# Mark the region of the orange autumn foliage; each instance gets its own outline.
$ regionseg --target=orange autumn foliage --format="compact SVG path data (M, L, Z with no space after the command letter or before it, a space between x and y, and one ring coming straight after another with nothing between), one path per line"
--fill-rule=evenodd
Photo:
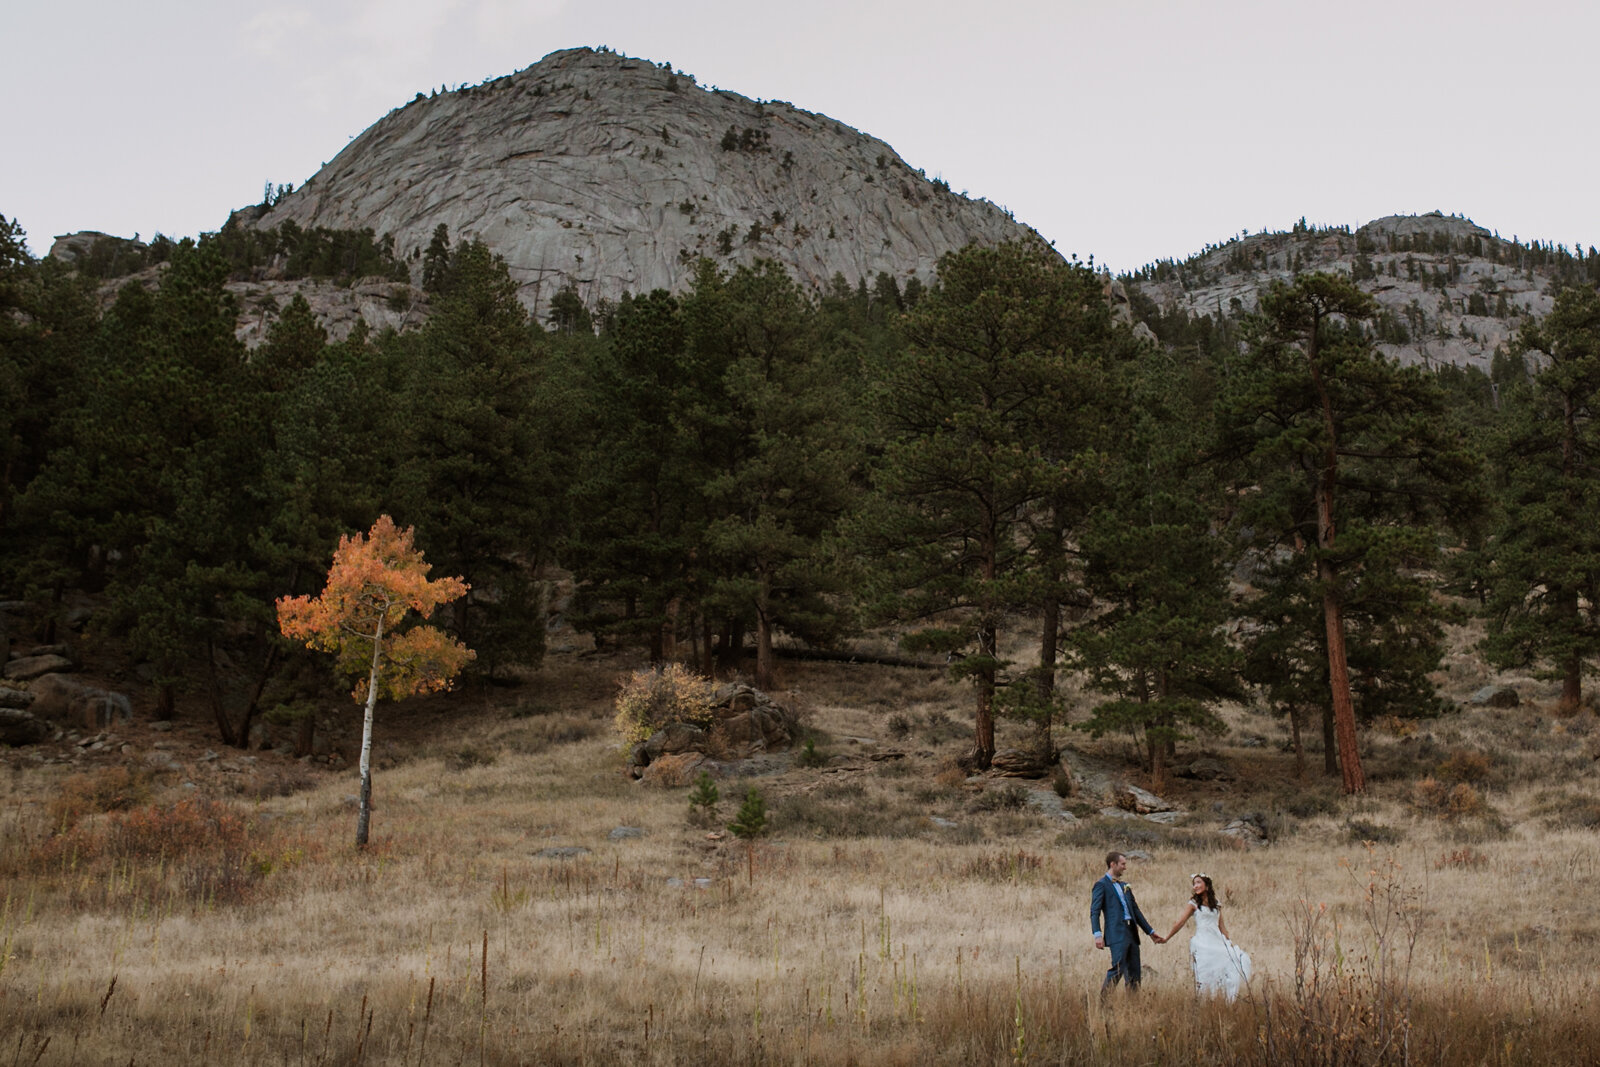
M369 684L376 680L379 695L395 698L446 689L460 670L476 656L472 650L432 626L417 625L399 630L410 612L426 620L436 608L464 596L469 586L459 578L427 579L430 566L413 544L413 528L399 529L386 514L377 520L369 534L341 537L322 595L279 598L276 605L282 634L305 642L308 647L337 654L339 672L358 677L352 694L358 701L367 699ZM374 662L374 645L378 645L377 666Z

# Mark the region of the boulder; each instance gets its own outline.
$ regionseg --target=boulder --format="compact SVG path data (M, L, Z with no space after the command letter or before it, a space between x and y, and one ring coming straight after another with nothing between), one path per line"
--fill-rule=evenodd
M705 755L695 752L684 752L664 755L642 768L636 776L644 783L669 788L680 788L690 786L701 771L709 769L712 763Z
M132 721L132 702L124 694L95 687L79 679L56 674L46 674L34 680L29 688L36 698L30 710L39 716L73 724L88 730L97 730L116 721Z
M4 677L9 680L32 680L47 674L71 671L75 669L74 663L66 657L55 653L17 657L6 663L4 669Z
M16 689L6 686L0 686L0 708L21 709L28 709L35 699L35 695L31 691Z
M655 732L642 745L644 752L648 757L646 763L653 761L664 755L677 754L692 751L703 751L706 739L706 731L691 723L677 722L668 724Z
M49 738L54 731L49 723L24 709L0 707L0 744L15 747L39 743Z
M1152 813L1180 811L1179 807L1137 786L1123 785L1117 795L1118 806L1140 815L1148 815Z
M1032 779L1043 778L1053 771L1054 765L1041 753L1036 750L1025 750L1012 748L999 751L991 759L991 772L999 776Z
M1513 688L1505 685L1489 685L1481 688L1473 694L1468 703L1474 706L1501 708L1517 707L1520 703L1519 693Z
M742 683L730 683L719 687L713 694L712 702L715 707L724 708L732 715L751 710L764 695L750 686Z
M1139 817L1134 812L1117 807L1104 807L1099 810L1099 814L1106 817L1116 819L1136 819Z
M1257 818L1233 819L1219 831L1221 835L1235 839L1248 847L1265 843L1267 839L1266 831Z
M1234 776L1228 766L1220 760L1212 757L1200 757L1183 767L1177 769L1176 774L1180 777L1203 781L1230 781Z

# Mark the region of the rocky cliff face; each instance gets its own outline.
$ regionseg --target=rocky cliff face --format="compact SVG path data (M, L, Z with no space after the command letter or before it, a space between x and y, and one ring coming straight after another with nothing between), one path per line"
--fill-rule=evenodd
M1551 309L1558 272L1547 254L1503 239L1467 219L1434 213L1418 216L1388 216L1356 229L1308 230L1238 237L1179 263L1156 264L1125 282L1165 311L1226 317L1254 310L1260 296L1275 281L1290 282L1296 272L1317 270L1348 274L1379 303L1378 348L1406 364L1474 366L1487 371L1496 349L1508 345L1525 315L1542 316Z
M480 239L505 258L529 308L542 317L553 295L570 284L588 304L687 283L695 258L707 255L725 267L770 257L805 284L824 285L839 273L851 284L885 270L902 283L913 274L931 282L939 256L973 241L992 242L1038 236L990 202L967 199L912 169L883 141L784 102L758 102L727 91L707 91L684 73L609 52L576 49L557 52L515 75L432 97L418 97L371 126L305 184L249 223L266 228L284 223L388 233L418 279L421 256L438 224L447 225L452 241Z

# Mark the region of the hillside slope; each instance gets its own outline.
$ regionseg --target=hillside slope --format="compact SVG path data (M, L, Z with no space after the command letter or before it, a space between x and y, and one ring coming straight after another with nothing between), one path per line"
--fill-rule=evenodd
M1346 273L1377 300L1380 312L1373 326L1381 350L1407 364L1473 366L1487 371L1495 353L1508 345L1525 315L1542 316L1551 309L1555 287L1582 279L1600 283L1600 256L1505 239L1467 219L1436 212L1418 216L1387 216L1352 230L1347 227L1321 229L1297 226L1293 231L1235 237L1180 262L1167 259L1124 277L1147 321L1157 314L1223 319L1254 310L1260 294L1277 281L1288 281L1302 270Z

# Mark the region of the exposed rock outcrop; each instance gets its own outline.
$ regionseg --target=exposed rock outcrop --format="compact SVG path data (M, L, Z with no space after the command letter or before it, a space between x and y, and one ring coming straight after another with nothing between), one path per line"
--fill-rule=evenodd
M49 723L26 710L9 707L0 707L0 744L15 747L39 743L50 737L53 731Z
M1422 215L1395 215L1374 220L1352 231L1348 228L1310 229L1235 237L1186 260L1159 264L1129 286L1164 312L1224 318L1255 310L1260 297L1275 281L1290 282L1298 271L1345 273L1376 300L1382 322L1374 322L1379 350L1405 364L1473 366L1487 371L1496 350L1508 347L1524 315L1543 316L1552 307L1555 278L1528 251L1465 218L1433 212Z
M89 730L132 720L131 700L124 694L103 689L61 674L46 674L33 681L29 687L35 698L29 709L36 715Z
M974 241L990 243L1038 236L991 202L970 199L913 169L886 143L820 114L698 86L691 75L606 51L572 49L553 53L523 71L472 87L416 99L373 124L306 183L248 224L271 228L284 222L393 235L396 252L420 279L420 259L438 225L446 225L452 240L480 239L505 258L526 304L542 319L554 294L570 284L590 306L658 288L682 289L702 254L726 267L774 258L802 283L820 287L840 273L851 285L885 271L902 283L913 275L931 282L939 256Z
M665 724L629 751L629 775L634 778L645 778L666 785L684 785L704 766L713 761L744 760L772 750L790 747L800 732L798 720L793 711L771 699L768 695L745 684L734 683L720 686L712 696L711 722L704 726L681 721Z

